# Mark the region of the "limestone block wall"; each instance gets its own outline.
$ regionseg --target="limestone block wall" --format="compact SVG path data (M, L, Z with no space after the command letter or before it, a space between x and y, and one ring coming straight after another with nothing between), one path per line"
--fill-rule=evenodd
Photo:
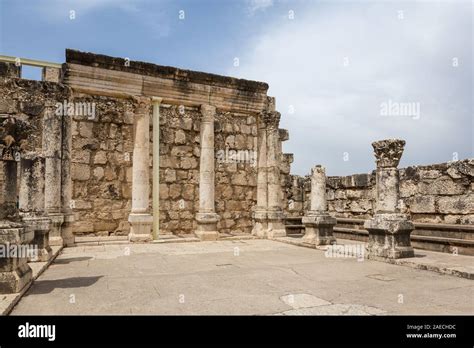
M71 168L73 209L76 219L73 232L78 235L92 233L96 235L123 234L128 234L128 224L127 219L131 206L132 155L133 151L133 125L134 117L132 100L107 97L76 94L73 100L95 106L95 116L75 114L72 118L72 135Z
M219 232L238 234L252 232L252 207L256 204L257 166L257 121L256 116L217 111L215 122L215 134L216 170L215 184L216 213L220 215L221 219L218 225Z
M131 194L133 151L133 105L130 99L95 96L78 96L81 100L96 104L96 119L91 120L84 116L74 116L72 126L72 170L74 210L77 214L74 232L78 235L86 234L101 235L124 235L129 233L128 217L131 207ZM160 234L192 234L196 227L195 217L199 204L200 114L199 108L162 104L160 108ZM256 200L256 157L254 150L256 139L256 116L223 112L217 110L215 125L216 181L216 212L222 217L217 227L221 233L250 233L252 228L251 209ZM152 178L152 146L150 146L150 178ZM150 113L150 139L152 139L153 125Z
M458 224L474 224L474 159L467 159L460 161L430 165L410 167L399 169L400 179L400 193L405 211L411 215L412 220L416 222ZM328 208L331 214L337 217L364 218L372 217L375 200L375 172L368 174L358 174L339 177L335 176L329 177L327 181L327 190ZM309 177L291 176L293 180L287 187L287 199L297 201L295 209L291 209L287 206L287 216L301 216L307 208L310 190ZM304 209L298 209L301 205Z

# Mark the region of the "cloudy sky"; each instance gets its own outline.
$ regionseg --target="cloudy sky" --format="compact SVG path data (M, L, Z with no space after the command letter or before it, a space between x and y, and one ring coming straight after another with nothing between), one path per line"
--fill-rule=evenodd
M307 174L314 164L325 164L329 175L341 175L371 171L375 167L371 141L392 137L405 139L407 143L401 166L436 163L474 157L473 76L473 1L355 1L199 0L79 0L0 0L0 54L60 62L64 62L64 48L72 48L115 56L268 82L270 86L269 94L276 97L278 110L282 113L281 127L290 130L290 140L284 144L284 151L296 154L292 169L295 174ZM30 69L25 75L33 77L38 73Z

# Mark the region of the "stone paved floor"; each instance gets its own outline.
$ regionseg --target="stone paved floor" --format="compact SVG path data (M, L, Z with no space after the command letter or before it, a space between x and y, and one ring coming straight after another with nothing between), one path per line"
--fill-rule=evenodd
M354 258L327 258L322 251L266 240L235 240L229 241L156 244L132 244L85 246L65 249L45 273L41 275L13 311L12 315L31 314L289 314L474 314L474 281L447 275L369 260L358 261Z

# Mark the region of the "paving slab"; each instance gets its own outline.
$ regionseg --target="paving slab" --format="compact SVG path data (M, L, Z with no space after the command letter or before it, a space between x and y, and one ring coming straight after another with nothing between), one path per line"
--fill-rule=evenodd
M355 258L328 258L323 251L269 240L248 239L191 243L161 243L89 246L82 246L64 249L51 266L40 276L13 310L12 315L38 314L43 315L98 314L132 315L136 314L191 315L330 315L339 314L362 315L423 314L474 314L473 296L474 284L472 280L366 259L359 261Z
M379 259L378 261L390 263L450 275L474 280L474 256L470 256L430 251L419 249L415 249L415 257L411 258L398 259L394 260L383 260ZM365 249L366 243L353 240L338 239L336 247L353 246L358 246L352 253L349 247L341 251L346 254L349 254L345 256L361 257L360 253L361 249ZM319 246L311 245L302 242L302 235L294 235L292 236L281 237L274 239L277 241L302 247L312 248L326 252L329 246Z

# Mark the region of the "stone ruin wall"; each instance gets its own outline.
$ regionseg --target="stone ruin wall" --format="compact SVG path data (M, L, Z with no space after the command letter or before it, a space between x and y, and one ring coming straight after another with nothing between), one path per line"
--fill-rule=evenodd
M4 72L0 87L0 116L11 116L28 121L35 128L29 143L31 150L41 153L43 111L45 105L68 102L94 103L96 117L92 119L87 115L72 115L71 120L72 145L71 150L72 208L75 218L73 230L76 235L125 235L129 233L128 215L131 209L134 120L134 106L132 98L100 95L73 90L65 84L52 82L18 79L19 71L8 72ZM186 234L193 233L196 227L195 216L199 208L200 130L202 116L199 106L170 105L163 102L160 106L160 233ZM217 109L214 122L216 159L215 166L215 192L216 212L221 218L218 224L219 233L252 233L252 208L256 203L257 168L256 162L257 124L258 113L252 112L240 112ZM225 155L228 150L241 151L249 153L249 160L242 163L219 157L218 152ZM150 210L152 199L152 144L150 144ZM150 106L150 143L153 138L152 111ZM2 168L0 168L0 185L3 180ZM282 169L289 173L289 165Z
M474 224L474 159L465 160L439 164L420 166L415 166L399 169L400 181L400 196L413 222L430 223L463 224ZM328 208L330 213L337 217L357 218L364 219L373 216L373 207L375 203L375 172L368 174L358 174L347 176L329 176L327 183ZM291 175L286 188L288 201L293 201L294 209L289 209L287 201L287 215L296 217L303 215L308 206L310 187L309 177Z
M72 125L72 174L74 210L76 213L75 234L104 235L125 235L129 233L128 217L131 207L132 168L133 158L133 106L130 100L100 96L86 96L80 99L96 103L97 120L89 120L85 117L74 117ZM164 234L192 234L196 227L195 216L199 208L200 108L161 104L160 112L160 232ZM221 217L218 227L221 233L250 233L252 228L251 207L256 203L256 167L251 163L227 163L216 158L216 211ZM216 154L227 149L253 151L255 146L257 130L255 116L218 111L215 117L215 148ZM152 187L152 146L150 146L150 187ZM150 111L150 139L153 138L152 116ZM150 195L150 210L152 198Z
M2 64L0 66L0 85L0 123L11 117L18 121L24 122L30 133L27 137L27 141L24 150L42 153L42 121L46 103L54 104L62 101L70 97L71 93L70 89L66 86L50 82L27 80L16 78L19 74L19 70L11 69L15 66ZM0 165L0 187L4 186L4 170L3 165ZM0 204L4 203L3 190L0 190Z

